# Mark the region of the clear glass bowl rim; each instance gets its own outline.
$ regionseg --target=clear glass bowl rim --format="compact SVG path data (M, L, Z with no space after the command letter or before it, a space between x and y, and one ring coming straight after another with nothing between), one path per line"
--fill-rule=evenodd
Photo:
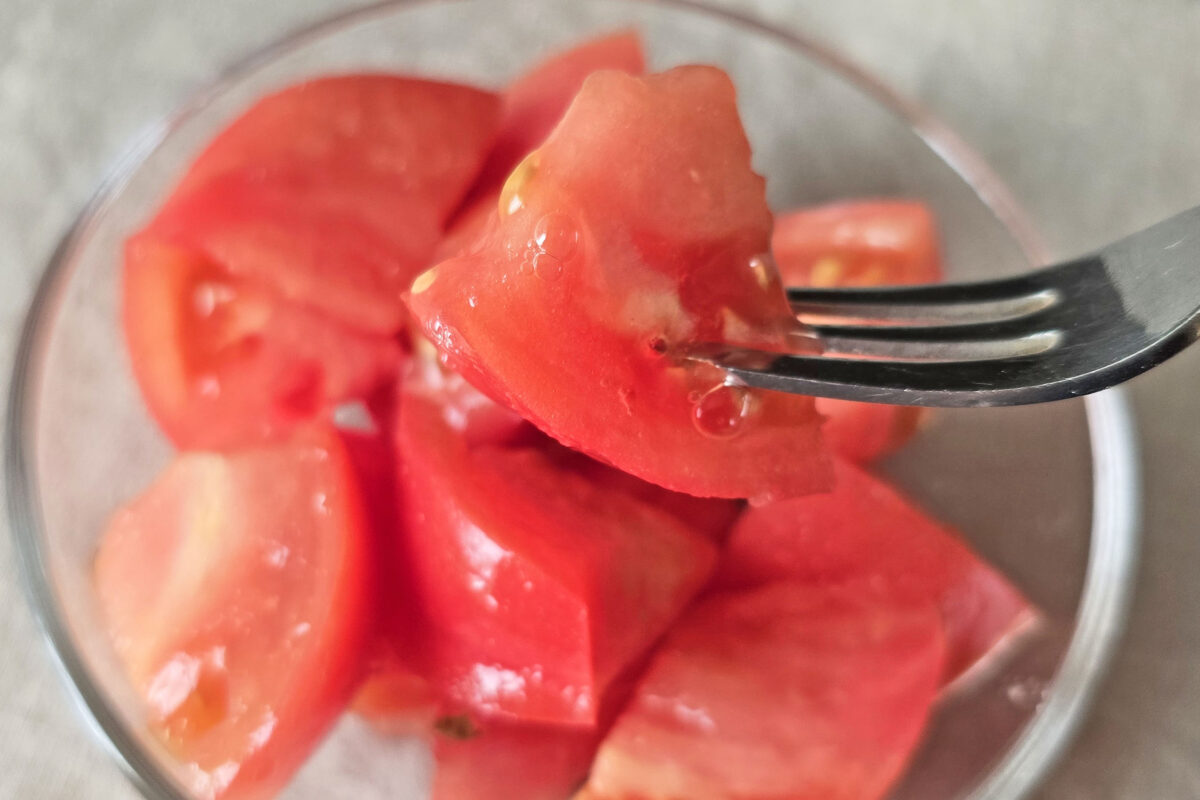
M143 748L97 684L70 635L56 593L47 554L35 462L37 397L46 348L62 293L71 276L70 257L99 214L115 198L136 168L180 125L232 85L261 66L326 35L405 8L455 0L386 0L329 17L293 32L230 66L211 82L189 96L172 113L147 128L119 158L59 242L46 265L25 318L11 376L5 435L5 460L8 512L24 588L60 673L84 719L139 791L152 800L188 800L187 796ZM1141 503L1140 469L1134 421L1123 389L1115 388L1084 398L1092 458L1093 511L1088 564L1073 639L1039 710L1002 759L972 792L968 799L1019 798L1029 793L1061 756L1088 709L1124 626L1136 571ZM781 29L754 17L694 0L608 0L641 5L656 5L708 16L773 39L847 79L905 122L980 198L1019 245L1031 265L1048 261L1040 236L1006 186L986 162L947 125L833 49L801 33Z

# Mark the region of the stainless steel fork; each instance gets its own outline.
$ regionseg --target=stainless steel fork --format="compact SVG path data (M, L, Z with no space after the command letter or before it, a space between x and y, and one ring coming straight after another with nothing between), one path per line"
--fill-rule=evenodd
M1121 383L1166 360L1200 337L1200 208L1194 208L1108 246L1093 255L1014 277L984 282L870 289L788 289L789 300L800 319L808 323L824 346L824 355L781 354L724 346L700 346L689 352L689 357L717 364L748 385L801 394L899 405L965 407L1030 404L1087 394Z

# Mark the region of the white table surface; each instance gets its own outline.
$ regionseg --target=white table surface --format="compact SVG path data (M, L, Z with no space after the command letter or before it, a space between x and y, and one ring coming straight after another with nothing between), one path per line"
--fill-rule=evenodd
M1066 0L840 0L725 0L729 4L825 37L940 113L989 159L1037 221L1056 256L1073 254L1200 201L1200 1L1180 0L1070 2ZM0 0L0 374L7 374L19 323L38 274L56 239L125 141L220 66L295 27L352 4L338 0ZM1200 796L1200 411L1200 347L1132 384L1144 450L1147 493L1143 558L1131 629L1095 710L1070 753L1038 797L1057 800L1185 800ZM18 587L9 536L0 534L0 799L134 798L132 791L70 707Z

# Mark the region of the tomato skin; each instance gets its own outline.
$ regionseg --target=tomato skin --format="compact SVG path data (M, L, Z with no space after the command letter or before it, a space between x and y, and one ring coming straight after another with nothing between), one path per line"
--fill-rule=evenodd
M868 200L835 203L790 211L777 216L771 246L783 282L790 286L852 287L933 283L943 278L935 221L930 210L920 202L899 200ZM817 410L828 418L822 430L833 452L858 464L868 464L896 450L912 437L924 416L922 409L819 398L815 401Z
M771 223L760 178L749 169L749 146L737 116L733 86L722 72L709 67L686 67L642 79L613 72L593 73L552 136L512 174L501 197L506 210L475 251L445 262L418 278L407 300L412 311L451 365L481 390L514 409L560 442L665 488L701 496L766 499L800 494L828 487L828 465L812 400L779 393L724 388L723 371L679 358L677 352L695 342L732 342L777 349L786 348L796 327L766 254ZM726 426L697 411L710 392L729 392L741 412ZM703 138L680 133L704 130Z
M152 414L169 438L179 447L217 449L286 438L294 428L328 410L336 402L368 393L393 378L402 352L396 340L352 332L316 313L278 302L274 295L256 284L229 276L204 256L144 234L127 242L123 278L123 325L133 371Z
M230 272L274 288L284 299L317 309L351 327L375 333L395 334L406 322L400 296L417 273L427 267L450 213L461 201L483 163L499 122L500 97L469 87L387 75L365 74L322 78L295 85L259 100L210 143L195 161L151 226L158 236L202 251Z
M959 535L923 513L894 488L845 460L835 463L836 485L831 493L796 499L747 510L734 527L715 584L725 588L748 587L783 578L822 585L850 580L868 580L884 586L901 602L933 601L940 607L946 631L946 684L959 676L1011 633L1027 625L1037 614L1014 586L968 548Z
M512 169L543 142L557 124L588 76L598 70L617 70L636 75L645 74L645 59L640 38L635 31L621 31L584 42L547 58L515 80L503 93L501 120L495 141L463 208L477 205L482 198L495 197Z
M825 588L778 581L749 591L711 594L690 609L662 643L634 696L601 746L582 800L878 800L900 775L919 738L941 675L943 644L937 612L928 604L898 605L861 583Z
M648 648L708 577L715 561L715 547L702 533L687 528L667 513L560 469L537 448L471 447L446 423L436 399L409 392L401 402L397 439L401 475L399 500L405 532L404 565L411 570L425 635L420 648L427 669L448 713L466 712L481 716L586 726L595 724L601 696L619 672Z
M502 102L497 95L466 86L385 74L352 74L313 79L260 98L206 146L176 187L176 195L185 195L222 175L251 168L268 177L282 168L326 176L349 175L369 177L372 182L420 199L435 219L443 222L459 201L481 166L498 126Z
M320 427L302 429L286 444L244 450L235 454L189 453L178 456L148 491L114 513L97 552L94 569L97 596L108 633L136 691L146 700L149 726L185 767L190 790L199 798L264 798L280 790L343 710L361 674L375 592L370 565L372 557L363 503L343 446L334 432Z

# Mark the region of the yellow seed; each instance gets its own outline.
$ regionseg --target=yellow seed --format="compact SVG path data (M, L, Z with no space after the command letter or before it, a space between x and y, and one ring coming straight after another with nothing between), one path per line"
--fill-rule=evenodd
M536 151L526 157L512 172L502 188L499 198L499 213L502 217L513 214L525 206L522 194L538 171L538 155Z
M435 281L437 276L437 267L433 267L418 275L414 280L411 287L412 294L419 294L429 289Z
M811 273L810 282L813 287L831 287L836 286L842 276L843 266L838 259L831 257L825 257L818 260L814 265Z

